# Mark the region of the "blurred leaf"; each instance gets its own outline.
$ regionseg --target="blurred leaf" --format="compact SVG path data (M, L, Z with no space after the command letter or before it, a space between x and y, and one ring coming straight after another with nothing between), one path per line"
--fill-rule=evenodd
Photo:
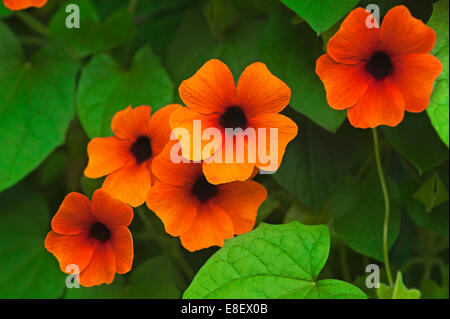
M116 299L123 298L123 292L124 288L125 280L122 276L116 274L113 282L108 285L104 284L97 286L89 287L85 287L81 286L78 288L73 288L67 289L66 293L64 297L66 299Z
M0 22L0 86L0 145L4 146L0 158L0 191L13 185L33 170L59 145L63 144L68 125L73 116L73 111L75 88L75 81L78 65L62 50L51 47L45 47L37 52L29 59L25 59L22 49L14 36L8 28Z
M297 13L301 17L306 20L311 27L319 34L328 29L358 4L359 0L342 0L338 1L332 0L304 0L300 1L296 0L281 0L284 4Z
M50 226L48 206L41 195L29 192L20 188L14 188L0 194L0 209L1 213L0 234L0 298L57 298L62 295L65 284L65 275L60 269L56 260L44 247L44 240Z
M10 10L5 7L3 2L4 1L0 2L0 18L2 18L10 16L13 13Z
M199 12L195 10L191 10L186 12L184 19L179 29L172 42L169 46L166 61L167 68L176 86L177 86L184 80L190 77L206 62L210 59L216 58L226 63L233 73L236 82L243 71L248 65L259 60L257 41L261 33L262 25L261 21L248 19L238 24L229 31L224 39L220 41L215 40L210 33L205 17Z
M260 223L270 216L279 205L280 204L278 200L267 198L261 205L258 209L258 211L256 219L255 226L259 225Z
M153 112L166 105L173 102L173 85L164 69L148 47L144 47L135 54L130 70L122 70L113 59L107 55L95 56L83 69L80 80L77 98L77 109L81 122L89 137L104 136L111 135L110 123L114 114L130 105L134 107L141 105L150 105Z
M276 225L262 224L255 230L226 241L225 245L207 261L197 274L193 281L184 294L182 298L215 298L220 299L237 298L251 299L255 298L302 299L332 299L365 298L365 294L353 285L342 281L329 279L323 280L316 280L327 260L330 246L329 232L326 226L306 226L296 222L282 225Z
M157 256L146 261L141 264L135 269L131 273L127 288L125 295L126 298L141 299L139 298L160 299L179 299L181 294L175 283L175 274L173 266L169 259L164 256Z
M414 199L412 194L417 190L416 184L412 182L404 183L401 188L402 196L402 200L406 208L406 210L413 220L419 225L426 228L434 231L437 233L449 237L449 203L447 202L435 208L429 213L425 210L425 206L418 201Z
M421 282L420 289L421 294L422 292L422 299L449 299L448 284L447 287L448 288L442 287L435 282L435 281L431 279L423 278Z
M315 72L315 62L321 53L321 46L320 39L311 32L305 24L295 25L290 24L286 17L280 15L277 11L273 11L259 44L262 60L274 74L286 83L291 89L291 98L290 105L297 111L305 115L319 125L328 130L334 132L340 127L346 116L345 111L337 111L332 109L327 102L323 85Z
M85 195L89 198L92 198L93 193L98 189L101 188L105 178L99 178L95 179L87 178L87 177L83 175L81 176L80 185L82 190L84 195Z
M415 165L419 172L421 174L430 169L437 166L445 161L449 158L449 154L448 150L445 146L439 139L431 126L428 118L423 114L409 114L407 113L404 120L396 127L389 127L383 126L382 131L387 138L399 152Z
M380 184L376 181L370 181L364 184L360 184L350 178L346 178L336 187L337 191L333 199L333 214L334 218L333 225L336 232L341 239L354 250L359 253L373 258L379 261L383 261L383 246L384 200ZM388 248L392 247L399 234L401 205L399 191L395 183L388 181L388 190L390 198L390 214L388 236Z
M61 5L60 9L55 13L50 22L49 26L51 37L56 41L60 41L63 45L67 45L79 57L83 57L91 54L103 52L107 50L115 47L127 41L134 33L134 28L132 16L125 9L117 11L103 21L100 21L96 8L90 0L70 0ZM67 4L75 4L79 6L80 10L80 29L75 28L71 29L66 27L66 19L69 14L65 12Z
M433 13L428 23L428 25L436 31L437 37L437 41L432 52L432 54L439 58L443 65L443 72L438 78L433 91L430 102L430 106L427 108L427 112L435 129L444 143L449 147L449 0L441 0L433 5Z
M431 212L434 208L445 202L448 202L449 198L448 191L445 186L440 179L437 173L435 173L420 187L418 191L413 194L413 198L414 198L424 204L427 212Z
M409 289L404 285L401 272L398 272L396 280L393 286L387 286L380 283L380 287L377 290L377 294L379 299L419 299L421 295L420 291L416 289Z
M209 25L211 32L213 36L219 39L224 35L225 31L231 27L237 22L240 17L239 13L233 6L230 1L226 0L210 0L204 4L203 10Z

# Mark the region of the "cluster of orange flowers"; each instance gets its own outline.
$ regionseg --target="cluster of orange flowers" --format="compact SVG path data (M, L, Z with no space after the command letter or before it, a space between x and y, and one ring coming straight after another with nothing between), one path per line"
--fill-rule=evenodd
M133 217L133 211L128 205L135 207L145 204L163 221L167 234L180 237L183 246L190 252L215 245L222 246L225 239L250 231L254 225L258 208L267 196L266 188L251 180L263 165L257 160L254 164L248 161L219 163L205 161L208 156L225 153L226 143L216 143L206 155L196 156L191 141L169 139L173 129L182 128L194 135L193 121L200 120L204 130L213 127L223 132L225 128L277 128L279 133L277 143L278 167L284 154L286 146L297 134L297 125L289 118L279 114L289 103L291 93L289 87L269 71L264 64L258 62L247 67L236 85L231 72L225 64L217 60L209 60L194 76L180 84L179 93L186 107L174 104L163 107L152 115L150 106L129 107L115 114L110 125L115 136L95 138L88 145L89 162L84 174L90 178L106 177L102 187L93 194L92 202L78 192L67 195L51 223L52 228L45 241L45 246L58 259L62 272L71 264L78 265L81 285L89 286L112 282L116 273L126 273L131 269L133 258L133 242L128 227ZM428 105L433 83L442 70L441 62L429 54L436 39L434 31L412 16L404 6L398 6L388 12L380 28L369 28L365 25L369 13L359 7L350 13L335 36L328 42L328 52L317 60L317 72L324 84L330 106L336 109L347 109L350 124L363 128L399 124L405 111L422 112ZM176 147L189 161L175 164L171 158L171 151ZM266 138L266 150L273 150L270 139ZM244 144L244 152L252 151Z

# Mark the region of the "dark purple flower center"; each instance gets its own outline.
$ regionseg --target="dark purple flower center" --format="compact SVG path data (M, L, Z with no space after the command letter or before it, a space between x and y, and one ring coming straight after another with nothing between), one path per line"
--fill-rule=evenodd
M94 224L93 225L89 233L90 237L94 238L102 242L105 242L110 239L111 235L111 234L110 230L102 223L98 222Z
M192 191L193 195L202 202L204 202L208 200L216 195L218 190L217 186L210 183L209 183L204 175L201 175L197 180L193 186Z
M393 69L393 65L390 56L384 52L380 51L375 53L367 63L366 68L367 72L371 74L374 78L380 80L386 77L392 73Z
M221 116L219 120L219 124L224 128L229 128L234 129L238 128L245 129L247 125L247 119L241 107L237 106L229 106Z
M144 162L149 159L152 155L152 151L150 139L146 136L140 136L132 145L130 149L131 152L135 158L137 163L140 164Z

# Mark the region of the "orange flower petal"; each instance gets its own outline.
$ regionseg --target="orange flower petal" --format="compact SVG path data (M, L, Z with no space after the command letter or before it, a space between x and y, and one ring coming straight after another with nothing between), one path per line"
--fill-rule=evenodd
M180 141L182 150L182 155L186 158L195 161L199 161L210 156L210 154L203 154L204 147L213 141L213 138L203 140L202 137L204 131L209 128L217 127L217 123L220 115L216 114L206 115L200 114L190 108L184 107L173 112L170 118L170 125L177 135ZM177 129L184 129L189 136L180 137L178 133ZM218 149L220 145L220 140L215 145L214 143L213 152ZM196 128L198 124L199 129Z
M109 174L125 166L128 161L133 160L133 158L130 152L131 142L127 140L122 140L114 136L110 137L92 139L89 143L87 149L89 161L84 173L89 178L98 178Z
M95 240L90 238L87 232L83 232L77 235L61 235L51 230L47 235L45 241L45 248L56 257L59 263L61 270L68 273L73 270L68 271L67 265L75 265L79 267L79 271L82 272L90 262L94 251Z
M102 243L97 241L94 248L94 252L91 260L88 266L81 272L79 277L79 281L82 286L89 287L105 283L109 284L114 280L115 272L115 258L114 253L109 243Z
M205 114L220 112L228 106L235 105L235 83L231 72L226 64L218 60L214 59L207 62L190 78L182 82L179 88L179 93L181 98L186 105L194 111Z
M191 226L197 214L197 200L193 197L189 186L185 187L179 187L157 182L152 188L147 199L146 204L163 222L166 232L173 236L178 236L186 232ZM196 164L190 164L194 166Z
M150 171L146 162L139 165L133 162L131 162L121 169L107 176L103 184L102 189L106 191L107 193L123 202L135 207L139 206L143 204L151 187Z
M289 142L294 139L298 132L298 127L296 123L289 118L281 114L263 114L251 119L251 126L257 130L265 128L266 136L258 133L257 146L258 153L256 166L261 169L268 171L275 171L280 165L285 152L286 147ZM277 135L276 144L271 142L271 129L276 129ZM266 156L264 155L271 156L272 163L267 162L260 156ZM265 154L259 154L260 143L262 143L261 148L262 150L265 142Z
M13 10L21 10L26 9L30 7L37 7L39 8L43 6L47 3L47 0L4 0L4 4L8 9Z
M175 186L183 186L196 180L202 173L201 165L190 162L186 163L182 162L176 163L172 161L171 154L172 152L177 153L174 151L178 150L178 156L181 157L180 146L179 141L170 141L159 155L152 160L152 173L162 182Z
M143 135L148 135L148 125L151 112L151 108L145 105L134 108L130 106L123 110L116 113L113 118L111 124L111 128L116 136L122 139L127 139L133 141L137 138Z
M365 64L361 63L353 65L344 64L335 62L328 54L324 54L316 61L316 72L324 84L328 103L333 109L342 110L350 107L357 103L366 91L368 86L369 73L365 71Z
M218 185L216 184L228 183L236 181L245 181L251 178L255 167L255 163L228 163L224 162L220 163L210 162L212 163L203 162L202 165L204 174L209 183Z
M159 154L163 149L169 140L172 129L171 129L169 121L170 116L174 111L182 108L182 106L177 104L171 104L173 105L168 105L160 109L151 116L149 121L150 135L151 144L152 150L152 155L155 156Z
M131 222L133 218L133 212L132 208L127 205L119 200L110 196L108 193L101 189L94 191L92 199L92 213L96 216L98 220L112 230L114 228L122 226L128 226Z
M383 81L369 80L369 87L366 93L358 103L347 111L347 115L350 122L354 127L363 128L373 128L380 125L395 126L401 122L404 116L404 100L402 95L398 89L387 79Z
M83 231L88 231L92 224L97 221L91 212L91 203L87 197L79 193L72 192L72 193L67 194L57 212L53 218L51 224L52 228L56 233L70 235L74 235L79 234Z
M267 191L263 186L253 181L248 181L244 182L235 182L218 186L219 190L217 195L214 199L214 204L222 208L231 220L233 224L235 234L241 234L249 231L253 228L257 214L258 208L267 197Z
M260 62L257 62L250 65L245 69L240 78L237 87L237 93L238 105L243 109L246 116L251 117L264 113L277 113L283 110L289 103L291 92L290 88L282 81L271 73L266 66L266 65Z
M126 273L131 270L133 260L134 256L133 247L133 241L131 233L126 227L120 227L112 231L112 235L110 240L110 244L115 256L115 266L116 272L122 274Z
M356 8L346 17L337 33L330 39L327 45L327 51L331 58L337 62L348 64L356 64L362 61L367 61L378 47L379 46L378 42L379 28L368 28L366 25L366 21L373 21L373 16L363 8Z
M184 247L191 252L213 246L223 246L225 239L232 238L234 235L234 229L231 221L227 214L219 207L215 206L208 202L199 206L195 220L189 230L180 236L181 242Z
M412 112L421 112L426 109L429 104L430 97L433 90L433 85L436 79L442 71L442 63L435 57L429 54L413 54L395 57L393 58L394 72L391 79L394 84L402 93L405 103L406 110Z
M430 53L436 41L436 35L433 29L427 26L420 20L413 17L405 6L396 6L387 12L382 22L380 33L380 40L383 48L389 55L397 55L417 53Z

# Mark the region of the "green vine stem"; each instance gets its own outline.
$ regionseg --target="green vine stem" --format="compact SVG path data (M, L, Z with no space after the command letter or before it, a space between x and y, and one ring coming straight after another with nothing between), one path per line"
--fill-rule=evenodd
M385 206L385 210L383 230L383 251L384 259L389 285L393 286L393 281L391 273L389 260L388 241L388 233L389 219L390 209L389 196L382 168L380 157L379 143L378 132L376 128L371 129L373 133L374 149L375 157L379 178L383 194Z
M49 34L49 31L47 27L38 20L31 15L27 13L22 11L19 11L14 14L22 21L22 22L35 31L46 38Z

